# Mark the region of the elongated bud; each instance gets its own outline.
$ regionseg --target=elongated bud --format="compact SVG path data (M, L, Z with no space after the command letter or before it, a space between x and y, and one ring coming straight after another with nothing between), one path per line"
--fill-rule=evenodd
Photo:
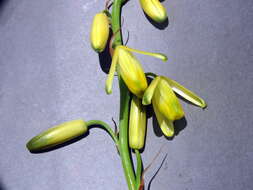
M97 52L102 52L105 48L108 40L109 34L109 21L107 15L103 12L96 14L94 17L92 25L90 37L91 43L92 48Z
M130 114L129 127L129 146L134 149L142 149L145 143L146 127L146 108L141 104L141 100L134 96L131 102Z
M143 10L151 19L159 23L160 23L164 22L167 18L167 12L163 5L161 4L159 0L140 0L140 3Z
M74 120L72 121L66 122L59 125L53 127L39 134L30 140L26 145L29 150L29 151L34 152L44 150L50 148L68 141L74 138L84 134L87 130L88 129L86 123L82 120Z
M122 77L128 88L131 92L140 98L142 98L144 92L148 85L147 84L146 76L145 75L142 67L138 60L137 60L131 52L122 48L118 49L118 70L120 74L121 78Z

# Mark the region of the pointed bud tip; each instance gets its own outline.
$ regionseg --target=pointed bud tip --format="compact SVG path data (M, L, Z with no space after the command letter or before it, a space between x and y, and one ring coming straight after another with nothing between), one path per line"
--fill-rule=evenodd
M100 47L96 48L92 46L93 50L98 53L100 53L105 49L102 48L98 48Z
M169 138L173 137L175 133L174 134L174 130L162 130L163 133L165 137L169 137Z
M105 90L107 95L110 95L112 93L112 89L110 89L106 87Z
M208 106L206 102L204 101L201 107L204 111L207 107Z
M148 101L147 103L146 99L143 98L141 103L143 103L141 104L145 106L148 105Z
M165 62L168 60L167 56L163 54L159 53L158 55L157 53L157 58L158 58Z
M166 55L162 55L164 56L163 62L164 60L166 62L168 59Z
M142 103L144 105L149 105L151 103L144 97L143 96Z

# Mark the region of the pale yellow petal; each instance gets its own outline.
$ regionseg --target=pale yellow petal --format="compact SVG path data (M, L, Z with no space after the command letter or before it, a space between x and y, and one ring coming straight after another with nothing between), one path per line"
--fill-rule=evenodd
M107 77L105 89L107 94L111 94L112 92L112 87L114 75L115 73L118 60L118 52L117 48L114 52L114 54L112 60L112 61L109 72Z
M173 90L175 92L179 95L181 96L193 104L202 108L205 108L207 105L205 101L193 92L189 90L180 84L173 80L169 78L166 77L162 77L166 80Z
M158 110L168 119L173 121L179 119L180 119L184 116L184 112L182 107L178 99L173 91L166 81L161 78L161 79L158 85L154 94L152 102L154 101L157 105Z
M120 48L117 50L119 51L118 58L118 72L124 81L130 91L134 94L140 98L142 98L143 94L147 87L147 82L146 77L140 63L139 62L133 55L132 53L124 49Z
M155 77L150 84L146 90L143 96L142 103L143 105L147 105L151 104L151 101L155 90L157 86L160 79L159 75L158 77Z
M167 61L167 56L163 54L159 53L155 53L143 51L135 49L125 46L120 46L120 48L125 49L129 51L145 55L147 55L160 59L164 61Z
M153 106L157 120L162 131L164 135L168 137L172 137L174 134L174 128L173 121L172 121L168 119L159 112L157 108L157 105L153 103Z

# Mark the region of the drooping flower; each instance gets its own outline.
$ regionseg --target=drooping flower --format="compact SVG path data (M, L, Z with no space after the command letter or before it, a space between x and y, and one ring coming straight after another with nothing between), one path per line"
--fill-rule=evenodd
M92 48L97 52L101 52L105 49L109 36L109 21L108 17L105 12L100 12L94 16L92 25L91 29L90 38Z
M134 96L131 101L130 113L129 122L129 146L133 149L141 149L143 148L145 143L146 125L146 107L142 105L141 100L135 96Z
M167 18L167 12L164 6L163 6L159 0L139 0L142 8L145 13L153 20L159 23L160 23L164 22Z
M130 91L137 96L137 97L142 98L143 94L147 87L147 80L141 65L131 52L134 52L146 55L148 55L161 59L166 62L167 58L164 54L146 52L134 49L124 46L120 45L115 48L112 59L112 63L110 69L106 83L106 91L109 95L112 91L112 86L114 74L117 68L119 76L124 80L124 81Z
M199 107L203 108L207 107L205 101L194 93L184 87L175 81L171 79L161 76L157 76L151 83L145 92L143 97L142 102L145 105L152 103L157 119L161 129L165 136L170 137L174 135L174 128L173 121L180 119L184 116L184 112L182 107L178 99L175 94L175 93Z
M74 120L72 121L66 122L59 125L53 127L39 134L33 138L27 143L27 147L31 152L40 151L50 148L68 141L74 138L84 134L88 129L86 123L82 120Z

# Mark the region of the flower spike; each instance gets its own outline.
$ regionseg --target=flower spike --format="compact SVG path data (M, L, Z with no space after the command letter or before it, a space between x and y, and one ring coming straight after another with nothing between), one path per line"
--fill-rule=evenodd
M197 95L180 84L175 81L171 79L166 77L161 77L166 80L173 90L176 93L190 102L195 105L204 109L205 107L206 109L207 105L205 101Z

